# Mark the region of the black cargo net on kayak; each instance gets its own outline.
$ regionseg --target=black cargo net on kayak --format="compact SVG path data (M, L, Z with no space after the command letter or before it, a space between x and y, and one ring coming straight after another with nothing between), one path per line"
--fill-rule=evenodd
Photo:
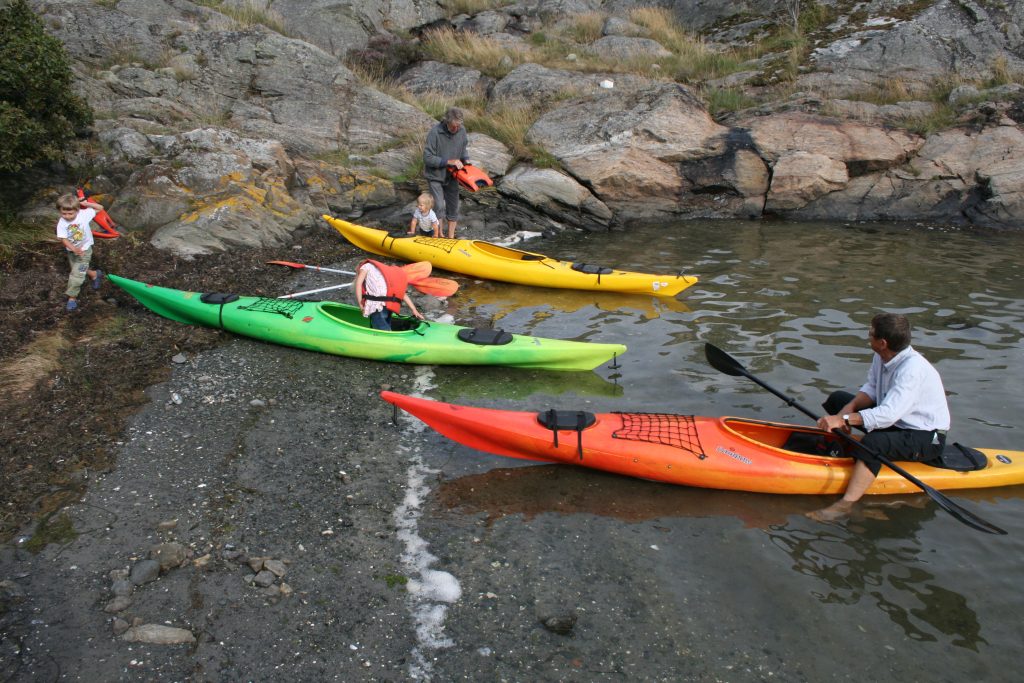
M239 310L245 310L253 312L261 312L266 313L279 314L291 319L295 313L301 310L304 304L301 301L260 297L254 302L246 306L238 306Z
M613 438L666 445L687 451L702 460L707 457L700 443L693 416L672 414L652 413L614 413L621 417L623 426L612 434Z
M553 446L558 449L558 431L577 431L577 447L580 460L583 460L582 439L582 434L585 429L591 426L596 422L596 416L592 413L581 411L558 411L553 409L537 413L537 420L542 425L553 432Z
M402 233L388 234L382 239L381 246L386 249L390 249L387 245L389 239L393 242L395 239L409 239L418 244L427 247L438 249L450 254L460 240L454 239L429 237L416 235L409 235L403 231Z

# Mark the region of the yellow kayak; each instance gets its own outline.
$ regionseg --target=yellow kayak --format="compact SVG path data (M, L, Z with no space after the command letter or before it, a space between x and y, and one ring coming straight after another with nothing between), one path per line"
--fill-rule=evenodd
M411 261L429 261L436 267L474 277L535 286L673 297L697 281L695 276L648 274L617 270L611 268L563 261L543 255L510 248L479 240L437 238L406 234L364 227L324 214L324 219L354 245L370 253Z

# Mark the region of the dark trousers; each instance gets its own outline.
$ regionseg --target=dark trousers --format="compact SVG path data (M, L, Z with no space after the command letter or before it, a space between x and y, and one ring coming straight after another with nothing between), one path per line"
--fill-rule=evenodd
M392 312L386 308L371 314L369 317L371 328L384 331L392 331L392 327L391 322Z
M891 460L926 462L938 458L941 454L945 444L945 435L933 430L919 430L891 427L868 432L861 442L866 448L855 448L852 452L853 456L864 462L876 476L880 470L882 462L868 450L879 452ZM822 406L828 414L835 415L854 398L854 394L844 391L834 391Z
M459 217L460 200L458 183L449 172L444 181L428 180L429 191L433 198L435 214L440 221L457 221ZM447 223L442 222L441 227L443 232L447 230Z

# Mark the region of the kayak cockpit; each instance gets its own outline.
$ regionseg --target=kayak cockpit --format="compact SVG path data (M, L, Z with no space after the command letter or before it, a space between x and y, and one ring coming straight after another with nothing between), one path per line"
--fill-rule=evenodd
M374 330L371 325L369 319L363 316L359 308L346 304L334 302L319 302L316 307L322 314L334 322L367 331L378 332L382 334L404 333L414 329L418 326L420 321L404 316L392 316L392 331Z
M472 241L474 248L492 257L501 258L518 261L533 261L554 260L544 255L519 250L483 241Z
M816 429L737 418L722 418L721 423L728 432L762 446L800 454L828 457L850 457L848 452L849 444L837 436L824 433Z

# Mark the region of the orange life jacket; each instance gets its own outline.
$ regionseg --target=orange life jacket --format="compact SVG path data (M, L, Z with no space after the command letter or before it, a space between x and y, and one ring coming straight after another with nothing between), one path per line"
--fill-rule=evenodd
M493 181L484 170L470 164L464 164L460 170L453 167L449 167L450 172L459 184L470 192L474 192L487 187L493 186Z
M395 313L399 313L405 296L408 282L407 272L400 267L387 265L371 259L365 259L359 266L369 263L379 269L385 280L387 292L384 296L371 295L367 293L364 280L362 297L366 300L385 302L385 308Z

